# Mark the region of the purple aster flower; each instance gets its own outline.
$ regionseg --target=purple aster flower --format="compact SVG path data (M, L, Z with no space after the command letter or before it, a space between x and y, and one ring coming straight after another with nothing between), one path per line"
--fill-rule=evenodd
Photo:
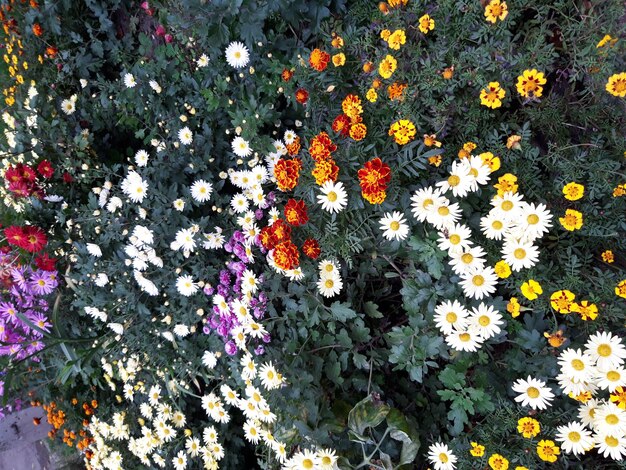
M259 301L263 303L267 303L268 299L266 294L264 292L260 292L258 297Z
M254 349L254 351L256 355L260 355L264 354L265 350L265 349L261 344Z
M203 290L204 294L209 296L214 294L215 290L211 285L208 284L204 286Z
M225 344L225 350L228 355L232 355L236 354L237 350L237 347L233 340L229 341Z
M49 332L49 329L52 325L48 321L46 316L39 312L34 312L28 315L28 316L32 323L40 329Z
M245 241L245 237L243 233L240 231L238 230L234 232L231 239L239 243L244 243Z
M43 271L36 271L31 274L30 278L29 287L35 294L40 295L47 295L53 292L56 286L56 281L55 277L51 276L51 272Z
M15 284L22 290L26 290L28 281L26 275L26 268L22 267L17 268L11 268L11 276Z
M264 343L269 343L271 339L270 335L268 334L267 334L263 336L262 339Z
M1 319L9 323L16 324L18 323L17 312L17 308L14 303L6 302L0 302L0 319Z
M227 297L229 292L228 287L224 285L219 285L217 289L219 295L221 295L225 297Z
M210 334L211 330L206 324L203 328L203 333L207 335Z
M255 217L257 220L261 220L264 216L264 212L262 210L258 209L255 212Z

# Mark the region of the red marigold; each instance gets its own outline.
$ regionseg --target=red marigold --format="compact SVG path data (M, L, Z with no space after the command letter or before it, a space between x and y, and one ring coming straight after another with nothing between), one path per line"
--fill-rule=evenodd
M38 170L39 174L45 178L50 178L53 176L54 170L51 164L48 160L42 160L37 167L37 172Z
M378 192L374 192L368 193L362 192L362 196L371 204L381 204L385 201L386 197L386 191L376 191Z
M289 144L286 145L286 147L287 151L290 156L294 156L298 154L300 152L301 146L301 141L299 136L296 136L294 140Z
M340 133L341 135L345 137L349 135L350 127L351 124L350 119L346 114L341 114L335 118L332 124L332 128L334 132Z
M279 159L274 168L274 174L277 180L277 186L282 191L290 191L298 184L299 174L302 167L302 162L298 157L293 159Z
M315 179L317 184L320 186L329 180L334 182L337 180L339 168L333 159L331 158L325 160L321 160L315 163L315 166L312 172L312 175Z
M284 213L286 221L290 224L294 226L298 226L303 225L309 220L307 212L307 208L305 204L302 200L289 199L284 209Z
M321 254L321 250L319 244L317 240L312 238L306 239L302 247L303 253L308 257L314 260L318 258Z
M26 250L32 253L37 252L44 248L47 243L47 237L42 229L32 226L25 226L23 229L23 234L25 238L25 241L22 247Z
M293 76L293 72L292 71L288 69L284 69L282 73L281 74L282 79L286 82L290 81Z
M73 182L74 180L73 176L68 172L67 171L63 173L63 179L65 183L69 184Z
M43 29L41 25L37 23L36 23L32 26L32 30L35 35L39 37L40 35L41 37L43 33Z
M260 232L260 239L263 246L267 249L273 249L279 244L290 239L291 232L291 228L283 219L279 219L270 226L264 227Z
M42 255L38 255L35 259L35 263L38 268L44 271L55 271L55 264L58 258L50 258L46 252Z
M305 104L308 100L309 94L305 89L299 88L301 89L296 90L295 96L298 103Z
M326 69L327 65L330 60L330 54L327 53L316 47L311 53L309 59L309 63L311 67L320 72Z
M357 123L350 126L349 135L353 140L358 141L362 140L366 137L367 131L367 127L362 123Z
M376 204L381 203L386 197L385 191L391 179L391 168L379 158L377 157L372 160L365 163L364 167L357 172L363 197L371 203Z
M46 49L46 55L47 53L48 57L53 58L57 55L59 49L54 46L48 46Z
M330 138L326 132L321 132L311 140L309 148L309 152L312 158L317 162L321 160L330 159L331 157L331 153L337 149L336 145L332 142Z
M299 253L296 245L290 240L288 240L276 246L273 255L274 261L278 267L284 270L289 270L298 267L299 263Z

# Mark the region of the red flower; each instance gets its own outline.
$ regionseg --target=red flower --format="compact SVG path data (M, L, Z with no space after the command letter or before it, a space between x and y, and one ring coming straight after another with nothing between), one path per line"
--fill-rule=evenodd
M26 237L22 228L18 226L9 226L4 230L4 234L6 237L9 244L17 246L21 248L23 247L26 240Z
M309 63L311 67L320 72L326 69L327 66L330 59L330 55L326 52L316 48L311 53L309 59Z
M48 160L42 160L37 167L37 172L38 170L39 174L45 178L50 178L53 176L54 170L51 164Z
M286 82L290 81L293 76L293 72L291 70L285 69L284 69L281 75L282 79Z
M279 159L274 168L274 174L276 178L278 188L282 191L291 191L298 183L300 172L302 165L301 159L297 158L292 159Z
M362 196L372 204L380 204L385 200L386 196L385 192L391 179L391 170L389 166L383 162L377 157L372 160L365 163L364 167L358 171L358 175L362 192Z
M27 197L31 195L33 190L31 186L26 181L21 180L16 182L11 182L8 189L18 197Z
M332 124L332 130L340 134L345 137L349 135L351 125L351 121L349 117L345 114L341 114L335 118Z
M37 252L44 248L47 243L47 238L43 230L37 227L31 226L25 226L23 229L23 234L25 238L25 241L22 247L26 250L32 253Z
M266 249L273 249L279 244L290 239L291 232L291 228L283 219L279 219L271 225L263 228L260 233L260 238L261 242Z
M27 165L19 164L17 166L20 171L21 169L21 175L22 179L27 180L25 181L33 182L36 180L37 176L34 169Z
M284 209L285 218L288 223L294 226L298 226L303 225L309 220L307 212L307 208L303 200L298 201L294 199L289 199Z
M17 182L21 181L22 177L22 173L18 166L18 167L9 166L5 173L5 178L9 183L13 182Z
M38 268L44 271L55 271L55 264L58 259L56 258L49 258L47 252L42 255L38 255L35 259L35 263Z
M69 173L68 172L64 172L63 175L63 179L65 183L69 184L73 182L74 180L73 176Z
M299 263L299 253L297 247L291 240L287 240L276 247L274 251L274 261L278 267L284 270L289 270L298 267Z
M296 90L295 96L298 103L305 104L308 100L309 94L305 89L299 88L301 89Z
M308 238L304 243L302 247L302 250L305 255L314 260L318 258L321 254L321 250L319 244L317 240L312 238Z

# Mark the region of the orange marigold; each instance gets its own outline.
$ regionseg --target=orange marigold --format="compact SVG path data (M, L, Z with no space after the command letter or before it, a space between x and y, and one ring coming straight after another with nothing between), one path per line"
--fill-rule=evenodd
M332 124L333 131L338 133L345 137L349 135L350 127L350 119L346 114L341 114L335 118Z
M277 186L282 191L290 191L298 184L299 174L302 167L302 161L298 157L293 159L279 159L274 168L274 174L277 180Z
M321 250L319 244L317 240L312 238L306 239L302 247L303 253L308 257L314 260L318 258L321 254Z
M364 139L367 133L367 127L361 122L351 125L349 132L349 136L355 141L359 141Z
M389 100L393 100L402 101L404 98L404 92L407 88L407 84L397 83L399 82L395 82L387 87Z
M342 109L345 115L347 115L351 120L362 114L363 110L360 98L356 95L350 94L345 97L342 103Z
M311 53L309 59L309 63L311 67L320 72L325 70L330 60L330 54L316 47Z
M309 219L308 217L306 204L301 200L297 200L290 198L284 208L284 213L286 221L293 226L297 226L304 225Z
M357 172L363 197L371 203L374 204L371 199L378 200L382 197L383 202L386 194L379 194L385 192L391 179L391 168L378 157L377 157L372 160L365 163L364 167Z
M293 76L294 72L288 69L284 69L282 73L281 74L282 79L286 82L290 81Z
M299 253L296 245L290 240L288 240L275 247L273 255L275 264L280 268L284 270L289 270L298 267L299 263Z
M269 249L273 249L279 244L290 239L291 233L291 227L282 219L278 219L271 225L262 228L260 232L260 240L264 248Z
M33 33L37 36L42 36L43 32L43 29L41 25L37 23L35 23L34 25L33 23L32 29Z
M331 153L337 149L336 145L332 142L330 138L326 132L320 132L317 136L313 137L310 143L309 150L310 155L316 162L327 159L331 158Z
M339 168L331 157L330 158L325 160L321 160L315 163L315 166L312 172L312 175L315 179L317 185L322 186L325 182L330 181L337 181Z
M302 104L304 104L308 101L309 93L304 89L300 88L295 92L296 101Z
M294 140L289 144L286 145L286 147L287 151L290 156L295 156L299 153L301 148L301 144L300 137L296 136Z

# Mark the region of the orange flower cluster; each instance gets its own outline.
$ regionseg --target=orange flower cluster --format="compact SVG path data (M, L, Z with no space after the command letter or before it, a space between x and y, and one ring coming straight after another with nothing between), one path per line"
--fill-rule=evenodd
M288 240L275 247L273 256L275 264L280 268L284 270L290 270L299 266L299 254L297 246L290 240Z
M283 81L288 82L290 81L293 76L293 71L285 68L281 74Z
M57 404L54 402L52 402L48 405L43 404L43 408L47 413L47 421L53 426L53 430L48 433L48 437L53 438L56 434L57 430L59 430L64 424L66 415L64 411L57 408Z
M286 221L290 224L294 226L298 226L303 225L309 220L307 212L307 208L303 200L298 200L300 201L290 198L284 208L284 213Z
M291 233L291 227L282 219L278 219L271 225L262 228L260 232L260 241L265 248L269 250L273 249L280 244L290 239Z
M364 168L360 169L358 173L362 195L370 204L381 204L386 198L386 190L391 179L391 170L389 166L383 162L377 157L372 160L365 163Z
M301 141L299 136L296 136L292 142L287 144L286 147L287 151L290 156L295 156L300 152L301 148Z
M330 60L330 55L326 52L316 47L311 53L309 59L309 63L312 68L320 72L325 70Z
M298 183L299 175L302 168L302 162L300 158L286 159L280 158L276 164L274 170L274 174L277 180L277 186L282 191L291 191Z
M303 253L308 257L314 260L318 258L321 254L321 250L319 244L317 240L312 238L306 239L302 247Z
M388 86L387 90L389 99L393 101L404 101L404 93L408 85L406 84L395 82Z
M334 182L337 180L339 168L333 158L331 152L335 151L337 147L331 140L326 132L321 132L311 140L309 148L309 153L315 162L315 166L312 172L317 184L321 186L329 180Z
M356 94L348 94L342 103L343 114L337 117L332 124L332 129L343 136L350 136L353 140L358 141L364 139L367 133L367 128L365 124L363 124L361 115L363 111L361 99Z

